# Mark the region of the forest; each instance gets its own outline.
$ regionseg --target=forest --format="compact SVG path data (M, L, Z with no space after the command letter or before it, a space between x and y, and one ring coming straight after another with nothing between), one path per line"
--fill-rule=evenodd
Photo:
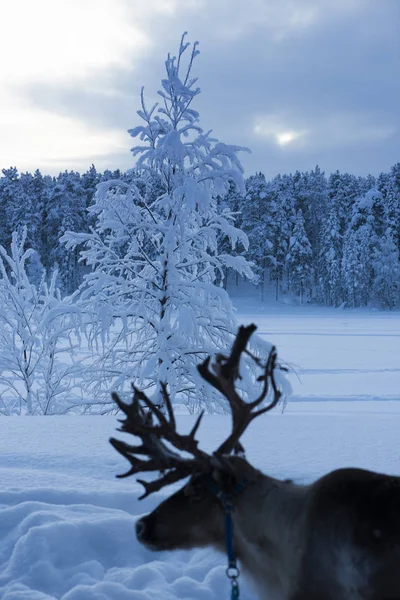
M249 247L226 248L231 254L240 254L253 263L254 279L262 300L290 295L300 303L313 302L321 305L354 307L371 306L388 310L398 306L400 299L400 162L377 177L370 175L363 177L337 172L327 175L317 167L310 171L279 175L268 180L261 171L245 179L245 194L232 184L228 193L218 199L221 213L228 209L236 214L235 226L245 232L249 239ZM14 167L3 170L0 180L0 244L6 249L10 247L12 232L27 226L26 246L36 251L29 260L29 271L34 280L39 280L44 269L49 276L56 268L59 273L59 286L64 294L70 294L78 288L88 268L80 258L79 247L67 249L60 239L67 231L86 233L94 226L95 217L89 208L94 205L97 184L118 180L130 185L140 181L141 175L134 169L124 174L118 170L99 173L93 165L86 173L64 171L57 176L42 175L40 171L21 173ZM151 185L154 198L163 193L163 184L153 173ZM221 237L220 244L222 251L228 242Z

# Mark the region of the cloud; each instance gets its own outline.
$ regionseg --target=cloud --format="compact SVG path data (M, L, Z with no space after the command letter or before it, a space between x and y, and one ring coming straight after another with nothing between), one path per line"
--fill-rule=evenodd
M45 102L33 102L29 94L30 87L57 90L68 89L85 90L89 79L95 94L97 79L101 80L104 73L117 69L127 70L132 68L132 56L149 47L150 42L144 31L128 20L124 4L110 0L14 0L2 6L2 34L0 38L0 54L3 58L0 75L0 163L2 167L16 164L21 169L32 169L39 166L52 171L55 164L72 169L85 158L88 165L96 158L107 156L112 164L114 155L122 153L124 132L113 129L111 123L98 123L96 127L75 114L73 103L64 112ZM115 102L113 90L106 87L103 82L100 92L110 106Z
M247 170L263 170L269 177L281 171L311 168L317 163L327 170L343 169L360 173L384 171L399 158L400 122L398 108L400 97L400 43L398 33L400 6L396 0L377 3L372 0L179 0L40 0L33 5L29 0L16 0L8 5L7 37L0 42L1 54L16 57L5 67L0 95L0 108L13 128L0 121L0 159L4 166L15 164L53 170L63 164L68 168L109 158L109 166L126 168L132 165L129 150L131 141L125 130L137 123L138 97L141 85L145 85L148 104L156 100L166 52L176 50L182 31L189 30L189 40L199 39L201 53L195 69L203 92L196 101L205 128L213 127L216 135L224 141L252 147L253 155L243 159ZM18 14L23 15L24 26L18 28Z
M146 47L149 41L144 31L135 26L134 22L127 22L123 3L110 0L34 0L13 0L2 5L2 34L0 38L0 52L3 57L8 56L9 60L3 60L0 77L3 84L38 81L78 81L94 71L121 65L131 67L130 54Z
M0 128L3 142L0 146L0 164L6 166L17 164L20 170L31 170L42 164L61 170L68 168L77 168L76 164L83 164L87 167L87 157L93 157L92 162L97 162L101 159L112 162L114 155L121 155L125 149L127 156L124 131L106 129L106 133L86 126L83 123L72 118L62 117L37 109L26 111L25 107L18 107L14 105L13 110L6 113L0 111ZM18 157L18 163L10 161L10 157Z
M321 149L343 147L349 145L358 145L363 142L386 141L396 134L398 128L389 122L374 122L374 115L364 111L357 112L344 112L334 113L330 112L325 115L308 117L273 114L259 117L255 120L253 131L256 135L273 141L280 146L297 145L304 150L311 147Z

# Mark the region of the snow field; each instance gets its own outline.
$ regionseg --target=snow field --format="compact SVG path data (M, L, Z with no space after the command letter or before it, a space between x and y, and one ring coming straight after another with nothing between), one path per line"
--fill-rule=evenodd
M140 487L133 479L117 480L114 475L125 471L127 464L107 442L117 426L117 417L113 416L70 416L0 418L0 599L5 600L146 600L154 599L217 600L229 597L229 585L225 577L225 557L210 550L152 553L138 544L134 534L134 523L139 516L153 509L172 489L139 502ZM248 458L254 465L274 476L294 478L297 482L308 482L332 469L343 466L357 466L400 475L398 456L400 421L399 383L400 315L290 307L262 315L254 305L248 312L242 305L238 322L256 321L261 334L278 346L280 357L298 366L301 382L292 375L294 397L283 412L279 409L255 421L243 439ZM206 415L199 434L202 447L211 451L229 431L229 416ZM242 597L246 600L255 600L250 583L241 578ZM179 430L188 431L194 417L178 415Z
M268 306L268 316L260 305L250 299L246 301L240 301L240 311L238 321L245 324L254 321L258 326L257 333L277 346L279 357L288 363L298 374L290 378L293 389L291 401L364 400L400 400L400 313L363 310L341 310L311 306L296 307Z

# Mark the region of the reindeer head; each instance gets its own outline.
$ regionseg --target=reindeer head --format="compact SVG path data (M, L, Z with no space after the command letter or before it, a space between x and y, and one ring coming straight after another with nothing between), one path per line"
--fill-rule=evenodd
M139 479L145 489L143 498L167 485L188 477L189 481L177 492L165 500L151 513L137 522L136 529L138 540L150 549L159 550L200 547L210 545L221 549L224 544L224 511L220 497L230 497L236 505L245 502L250 489L255 488L262 475L238 454L243 451L239 439L251 421L258 416L272 409L279 401L281 394L277 387L274 376L277 354L273 347L259 379L262 383L262 390L258 398L252 402L245 402L235 389L235 382L239 376L239 365L241 354L245 351L249 339L256 328L254 324L247 327L240 327L229 357L218 355L210 370L210 357L197 367L203 378L223 394L228 400L232 415L232 430L227 438L212 455L200 450L195 436L204 413L200 414L189 434L185 435L177 433L175 418L166 385L161 384L167 414L163 413L143 392L134 387L133 403L127 405L114 393L113 398L126 417L122 422L120 430L140 437L143 443L136 446L111 438L110 442L131 464L129 471L118 477L124 477L141 472L162 472L161 478L148 482ZM272 400L267 406L259 408L271 388ZM189 454L193 458L187 458L179 452Z

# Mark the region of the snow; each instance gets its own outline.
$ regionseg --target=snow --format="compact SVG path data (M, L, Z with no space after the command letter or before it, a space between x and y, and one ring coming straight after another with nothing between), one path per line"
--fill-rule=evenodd
M154 599L217 600L229 597L229 586L225 576L225 557L210 550L152 553L137 543L133 525L139 516L153 509L171 490L167 489L142 502L138 502L140 487L133 479L117 480L115 475L124 471L126 464L107 442L117 426L117 416L87 416L3 417L0 422L0 599L7 600L146 600ZM397 447L400 424L400 312L382 313L363 310L338 310L312 307L274 306L261 307L253 300L240 302L239 323L257 322L261 336L275 343L282 358L296 367L299 376L291 376L294 393L284 412L279 409L256 420L243 438L248 460L272 476L293 478L299 482L310 481L328 471L343 466L357 466L400 475ZM200 433L202 447L211 451L229 430L229 417L206 414ZM241 578L242 596L248 600L256 600L249 582ZM178 423L181 431L188 431L194 417L179 414Z

